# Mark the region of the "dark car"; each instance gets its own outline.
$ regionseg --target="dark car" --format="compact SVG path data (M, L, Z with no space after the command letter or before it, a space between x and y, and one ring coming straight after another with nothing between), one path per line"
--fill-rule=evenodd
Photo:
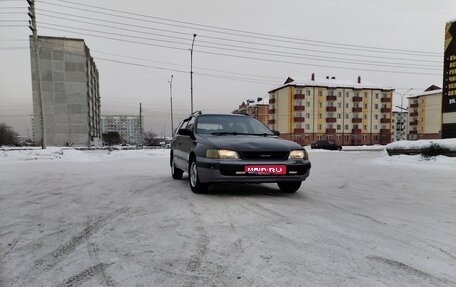
M292 193L297 191L302 183L309 175L311 165L307 153L302 146L294 142L278 138L278 133L272 131L259 121L254 118L245 115L225 114L204 114L196 112L189 117L182 121L175 133L171 145L170 162L173 179L181 179L184 172L188 173L191 190L196 193L205 193L211 183L237 182L242 183L277 183L282 191Z
M342 150L342 146L335 143L331 141L325 140L320 140L312 143L311 146L312 149L318 149L335 150Z

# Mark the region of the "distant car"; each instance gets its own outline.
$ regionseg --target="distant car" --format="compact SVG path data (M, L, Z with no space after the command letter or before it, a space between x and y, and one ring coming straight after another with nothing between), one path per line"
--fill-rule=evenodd
M304 181L309 175L311 164L308 158L308 154L302 146L294 142L278 138L278 133L272 131L256 119L245 115L225 114L204 114L198 111L181 122L176 131L171 142L170 161L172 175L173 179L181 179L184 172L188 173L191 190L196 193L205 193L211 183L225 183L229 182L250 183L277 183L281 191L292 193L296 192Z
M312 143L311 146L312 149L318 149L335 150L342 150L342 146L335 143L331 141L325 140L320 140Z

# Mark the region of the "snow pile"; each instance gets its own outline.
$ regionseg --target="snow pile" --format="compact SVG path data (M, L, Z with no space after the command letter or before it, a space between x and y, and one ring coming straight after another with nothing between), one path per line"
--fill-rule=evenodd
M428 140L405 141L399 141L388 144L385 148L393 150L396 149L402 149L406 150L415 149L417 150L428 149L435 145L440 148L452 151L456 151L456 137L451 139Z
M169 156L169 150L165 149L153 149L131 150L78 150L73 148L49 147L46 149L37 148L22 150L13 149L1 150L0 153L0 161L21 161L44 160L54 160L75 161L86 162L108 160L114 160L126 158L141 158L150 156L167 157Z

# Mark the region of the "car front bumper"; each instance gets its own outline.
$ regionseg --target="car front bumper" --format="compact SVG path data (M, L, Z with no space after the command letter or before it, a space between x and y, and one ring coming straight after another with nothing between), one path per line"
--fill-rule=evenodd
M309 176L310 172L311 164L309 160L297 160L275 161L257 161L235 160L226 160L210 159L202 157L198 157L197 160L198 174L200 182L204 183L221 182L267 183L291 181L304 181ZM249 174L245 173L245 166L252 166L250 165L257 166L286 166L286 174L280 175L267 175Z

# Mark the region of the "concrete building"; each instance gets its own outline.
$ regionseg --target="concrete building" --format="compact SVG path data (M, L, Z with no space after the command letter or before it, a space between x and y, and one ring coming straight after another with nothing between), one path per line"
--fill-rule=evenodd
M391 134L393 143L395 141L407 140L408 128L408 112L400 111L393 111L392 114L392 132Z
M136 144L140 143L142 133L141 132L142 124L139 116L129 115L101 115L101 120L102 134L106 134L109 132L118 132L121 138L124 143L132 144Z
M290 139L304 145L309 144L316 140L331 140L342 145L385 144L391 142L391 131L392 97L393 89L369 83L362 82L360 77L355 81L342 81L330 76L317 81L313 73L309 80L295 80L289 77L282 86L269 91L269 105L270 111L269 125L271 129L279 130L282 137Z
M83 39L38 36L38 40L44 111L44 119L47 143L51 146L63 146L67 145L82 146L88 146L98 143L101 138L100 119L100 100L98 71L88 48ZM30 37L33 99L33 108L34 116L33 127L35 143L41 143L41 126L35 53L33 53L34 45L33 37Z
M408 120L409 127L408 138L409 140L428 139L441 139L442 115L442 89L434 85L427 88L424 92L413 97L408 97L409 115L409 122Z

